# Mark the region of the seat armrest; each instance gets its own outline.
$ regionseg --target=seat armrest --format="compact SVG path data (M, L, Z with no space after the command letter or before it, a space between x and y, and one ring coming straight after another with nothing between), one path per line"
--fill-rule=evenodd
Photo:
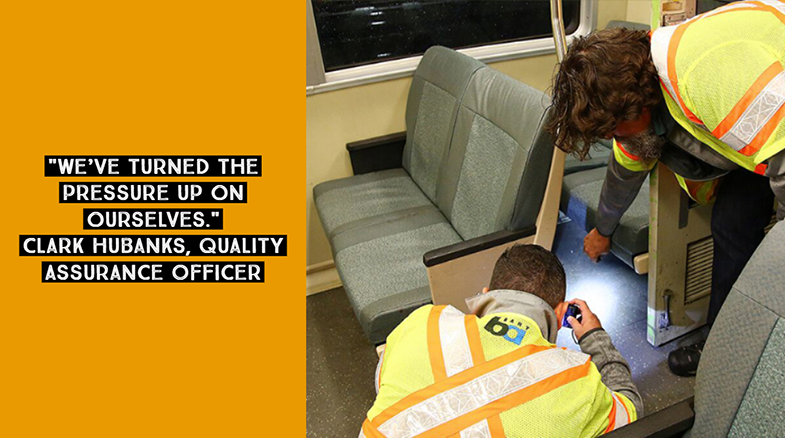
M500 255L509 247L515 244L529 244L534 243L537 236L535 225L518 231L500 231L428 252L422 257L426 268L433 303L437 305L451 305L464 312L468 312L466 299L477 294L485 287L489 285L493 269Z
M536 233L536 226L531 226L522 230L514 231L503 230L451 245L427 252L423 257L423 262L426 267L431 267L463 257L501 245L527 237L532 236Z
M691 397L652 414L644 417L630 424L620 428L604 436L610 438L651 438L680 437L693 426L695 414L693 408L695 398Z
M398 168L402 167L402 163L403 151L406 140L406 132L400 132L379 137L348 143L346 147L350 157L354 174L357 175L384 170Z

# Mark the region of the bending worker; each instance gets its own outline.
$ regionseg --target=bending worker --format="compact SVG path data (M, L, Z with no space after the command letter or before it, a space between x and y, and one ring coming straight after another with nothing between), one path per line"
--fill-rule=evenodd
M650 33L621 29L608 29L573 41L554 83L552 117L547 127L560 149L584 158L597 138L614 138L613 150L601 194L595 227L584 239L584 250L595 262L610 249L610 237L658 159L676 173L682 187L698 202L707 202L716 196L711 225L714 247L711 298L707 324L712 324L738 276L763 238L765 226L770 222L776 197L778 202L777 219L785 217L785 105L785 3L769 1L737 2L699 16L680 25L664 27ZM675 350L669 357L670 370L679 375L695 375L703 343Z
M582 312L582 320L568 319L578 337L583 353L558 348L554 345L561 320L566 310L564 269L555 255L536 245L516 245L506 250L495 264L489 290L466 301L473 314L465 315L451 306L423 306L406 318L389 336L377 370L376 384L378 395L362 427L361 437L441 436L479 437L499 437L596 436L634 421L642 412L641 398L631 378L629 366L615 348L597 318L582 300L574 300Z

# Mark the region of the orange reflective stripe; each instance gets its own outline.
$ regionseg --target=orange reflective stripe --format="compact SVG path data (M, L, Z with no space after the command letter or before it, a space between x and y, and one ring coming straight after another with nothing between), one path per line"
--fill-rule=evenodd
M785 6L774 7L768 4L762 2L756 1L749 2L758 6L762 9L773 14L781 21L785 24ZM781 3L783 2L778 2Z
M482 346L476 317L473 315L466 315L464 320L473 364L476 365L485 362L485 358Z
M703 125L703 122L693 113L687 108L682 98L679 90L676 72L675 59L679 42L687 28L688 28L693 21L689 21L677 26L669 42L667 58L668 66L668 77L678 103L687 118L691 121L698 124Z
M755 99L774 78L776 76L783 71L783 67L779 62L775 61L772 65L763 72L737 103L734 107L716 128L711 133L718 139L725 135L735 124Z
M634 161L640 161L640 157L634 155L629 152L623 147L622 143L617 140L616 139L616 143L623 154L628 158Z
M363 436L366 438L385 438L371 423L367 418L363 423L362 426L361 436Z
M609 421L609 422L608 426L604 432L605 433L609 433L609 432L614 430L615 426L616 412L616 403L612 395L612 401L611 399L612 405L611 410L608 417Z
M759 151L779 125L780 121L785 117L785 105L782 105L772 116L759 132L748 145L738 152L746 156L750 156Z
M492 438L505 438L506 436L500 416L497 414L492 416L487 419Z
M439 322L441 314L446 306L433 306L430 312L427 323L427 339L430 363L435 383L446 379L446 370L444 362L439 329Z
M502 367L525 357L531 354L550 349L555 347L548 347L536 345L527 345L495 359L477 365L465 371L435 382L434 384L410 394L383 411L373 419L372 424L376 427L378 427L391 418L403 411L413 406L438 394L469 382L489 372Z
M767 164L765 163L760 163L762 164L758 164L754 170L754 173L761 175L765 175L767 168Z
M573 367L552 376L536 384L527 387L501 398L452 421L447 422L418 436L424 438L438 438L450 435L455 431L460 431L484 419L508 410L530 401L566 384L586 376L591 366L591 361L587 359L583 365Z

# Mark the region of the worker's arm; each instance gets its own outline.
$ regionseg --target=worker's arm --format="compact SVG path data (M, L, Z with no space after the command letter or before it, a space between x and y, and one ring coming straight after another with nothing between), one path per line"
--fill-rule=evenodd
M777 154L769 160L768 166L766 170L766 176L769 177L771 187L777 199L777 220L781 220L785 219L785 151L784 151Z
M612 391L623 395L634 405L637 419L643 416L643 406L642 399L636 386L633 382L630 368L627 362L614 346L608 333L604 331L598 318L591 311L583 300L575 299L569 302L578 306L581 310L582 320L578 321L571 317L569 321L579 340L581 351L591 356L592 361L600 373L603 384Z
M614 138L613 151L608 166L605 180L602 188L596 220L596 229L602 236L610 237L617 227L621 218L633 202L647 176L657 161L647 163L627 151Z

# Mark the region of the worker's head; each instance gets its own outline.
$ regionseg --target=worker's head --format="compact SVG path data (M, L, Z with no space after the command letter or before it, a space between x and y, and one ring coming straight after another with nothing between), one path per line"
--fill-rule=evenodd
M566 288L565 272L561 263L553 253L539 246L531 244L527 245L517 244L506 249L496 262L492 275L490 285L490 290L506 289L527 292L538 296L555 309L564 303Z
M600 31L574 39L554 79L551 114L545 129L553 135L557 147L582 159L586 157L591 147L598 139L615 137L621 140L630 152L647 159L659 154L663 142L653 132L650 121L650 109L659 103L662 99L657 72L651 58L648 32L617 28Z

